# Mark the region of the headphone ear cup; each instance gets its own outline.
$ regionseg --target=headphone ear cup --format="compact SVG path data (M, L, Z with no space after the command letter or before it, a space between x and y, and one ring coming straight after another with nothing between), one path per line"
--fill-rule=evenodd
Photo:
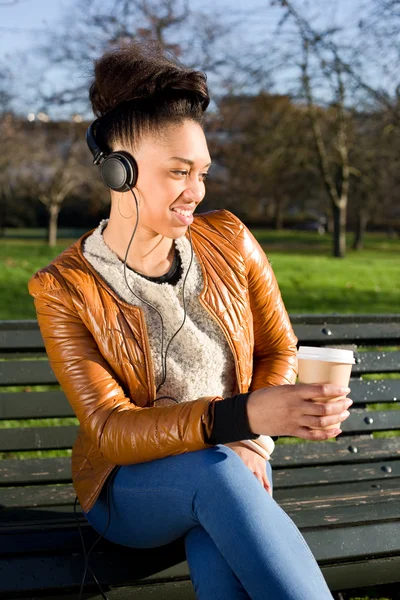
M114 191L123 192L128 191L136 185L138 174L138 167L135 159L128 153L122 151L118 152L113 152L105 158L103 162L100 165L100 170L101 176L105 184Z

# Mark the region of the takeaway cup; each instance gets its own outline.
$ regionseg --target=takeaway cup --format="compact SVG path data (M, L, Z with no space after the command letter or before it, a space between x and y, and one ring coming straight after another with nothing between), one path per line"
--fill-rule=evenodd
M300 346L297 354L298 362L298 379L300 383L331 383L348 388L352 367L355 362L353 351L333 348ZM341 426L339 423L321 429L333 429ZM314 398L315 401L332 401L325 398Z

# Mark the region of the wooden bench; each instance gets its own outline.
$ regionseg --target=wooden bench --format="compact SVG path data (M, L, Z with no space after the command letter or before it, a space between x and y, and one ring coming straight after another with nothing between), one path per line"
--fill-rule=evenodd
M283 438L278 441L273 455L274 497L300 528L319 564L336 598L349 598L350 589L390 584L392 592L390 598L399 598L400 565L400 439L394 433L400 434L400 411L396 401L400 404L400 315L328 316L292 316L293 326L301 344L352 348L356 349L356 363L353 370L350 395L354 400L350 417L343 424L343 432L336 441L289 444ZM57 385L51 391L36 391L35 386L58 384L48 364L36 321L0 321L0 419L5 420L33 419L32 423L19 428L5 428L0 431L0 452L4 452L0 468L0 598L33 598L48 597L77 598L84 566L81 543L73 512L74 492L71 482L69 457L18 457L17 451L71 449L76 433L76 425L35 426L35 420L47 418L70 418L74 416L64 395ZM90 563L109 599L194 599L182 538L163 548L133 550L112 544L102 539L91 555ZM98 536L85 521L78 504L78 513L87 549ZM101 598L89 573L85 590L90 598ZM373 403L392 403L387 407L370 410ZM11 391L6 386L25 386L25 391Z

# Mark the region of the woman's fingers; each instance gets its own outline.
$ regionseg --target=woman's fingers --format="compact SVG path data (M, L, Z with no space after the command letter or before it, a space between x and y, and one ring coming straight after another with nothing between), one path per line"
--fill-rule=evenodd
M342 431L339 429L334 428L328 429L322 430L324 429L309 429L306 427L299 427L298 431L294 435L303 439L314 441L322 441L330 439L339 435Z
M304 403L304 414L318 416L326 416L335 414L339 414L344 411L348 409L354 402L349 398L341 396L337 401L333 402L319 402L311 400L306 400Z
M259 481L264 488L271 496L272 498L272 492L271 488L270 483L267 476L264 474L256 472L252 472Z
M345 396L352 390L346 386L340 386L333 384L328 383L324 384L296 384L297 391L299 392L303 399L316 398L335 398Z
M328 426L336 424L345 420L349 417L350 414L347 410L341 413L329 416L325 416L321 417L317 416L312 416L308 415L304 417L302 424L307 427L317 428L324 428Z

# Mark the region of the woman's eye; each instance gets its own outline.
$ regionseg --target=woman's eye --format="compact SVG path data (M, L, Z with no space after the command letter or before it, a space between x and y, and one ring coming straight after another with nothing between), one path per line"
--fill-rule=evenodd
M171 172L179 176L186 176L188 175L188 171L184 170L175 170ZM209 175L208 171L207 173L201 173L200 175L202 179L204 182Z

